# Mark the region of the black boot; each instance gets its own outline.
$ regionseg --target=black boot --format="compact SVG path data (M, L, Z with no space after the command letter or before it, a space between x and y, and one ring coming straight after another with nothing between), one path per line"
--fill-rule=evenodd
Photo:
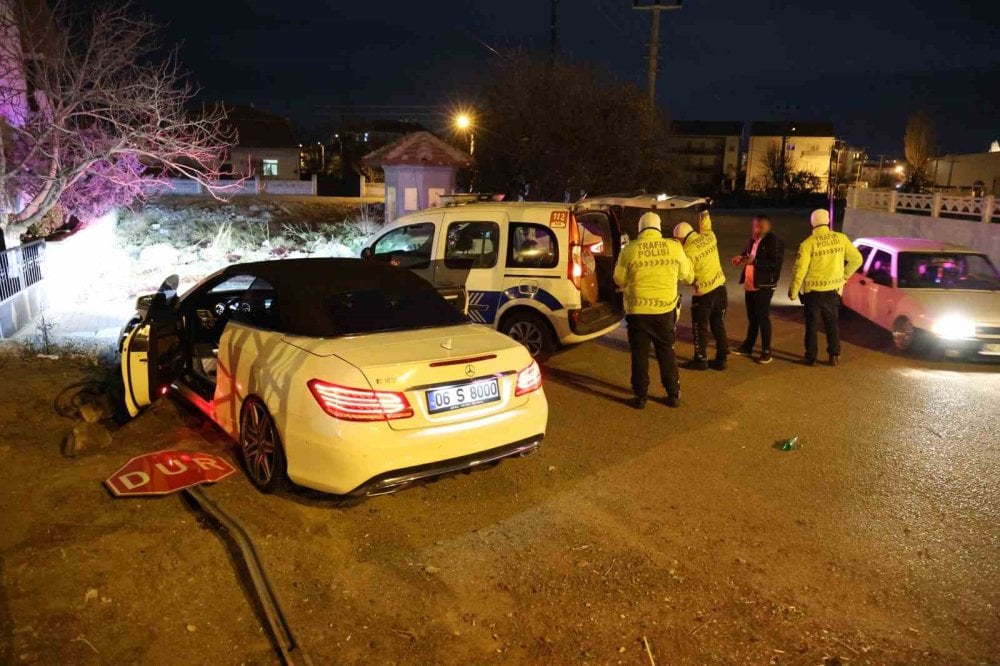
M681 365L683 369L699 371L706 371L709 367L708 361L704 358L696 357Z
M645 407L647 400L647 396L635 396L628 401L628 405L634 409L641 410Z

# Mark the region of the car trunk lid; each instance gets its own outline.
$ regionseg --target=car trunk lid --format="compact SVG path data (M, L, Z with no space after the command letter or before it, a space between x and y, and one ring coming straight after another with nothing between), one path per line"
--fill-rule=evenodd
M523 347L506 337L488 328L474 325L464 325L409 331L401 331L332 339L285 337L288 343L318 356L329 357L335 356L357 367L365 376L372 390L403 393L415 413L411 418L388 420L389 426L398 431L467 421L505 410L520 399L513 396L518 373L532 362ZM456 392L440 391L447 387L463 387L462 396L475 394L478 404L460 407L452 403ZM447 398L450 404L434 404L435 395L440 402Z

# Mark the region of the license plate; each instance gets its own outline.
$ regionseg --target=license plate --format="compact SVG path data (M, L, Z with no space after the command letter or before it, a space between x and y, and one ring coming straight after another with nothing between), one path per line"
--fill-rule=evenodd
M478 381L455 386L441 387L425 391L429 413L434 414L500 400L499 384L496 378Z

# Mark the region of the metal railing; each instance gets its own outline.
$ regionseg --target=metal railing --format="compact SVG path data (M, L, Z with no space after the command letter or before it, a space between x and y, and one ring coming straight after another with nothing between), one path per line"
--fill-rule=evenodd
M906 193L895 190L875 190L851 188L848 193L848 208L863 209L928 216L935 218L948 217L975 221L1000 223L1000 198L991 195L981 197L957 196L940 193Z
M0 305L43 279L43 270L45 247L45 241L40 240L0 252Z

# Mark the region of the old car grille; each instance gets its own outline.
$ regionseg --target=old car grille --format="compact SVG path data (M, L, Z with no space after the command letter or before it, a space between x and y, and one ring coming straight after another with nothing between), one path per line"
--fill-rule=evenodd
M1000 338L1000 325L976 325L976 337L995 337Z

